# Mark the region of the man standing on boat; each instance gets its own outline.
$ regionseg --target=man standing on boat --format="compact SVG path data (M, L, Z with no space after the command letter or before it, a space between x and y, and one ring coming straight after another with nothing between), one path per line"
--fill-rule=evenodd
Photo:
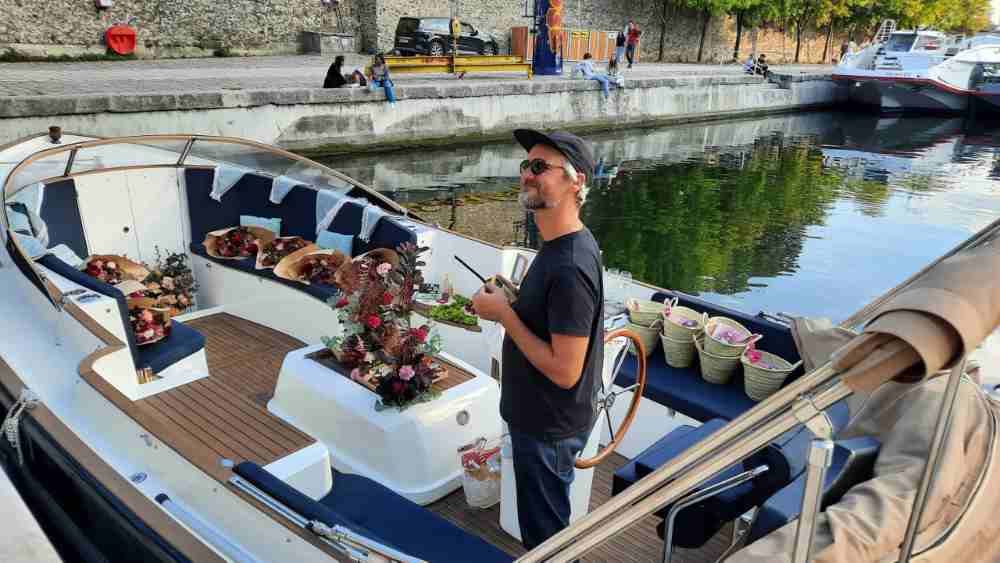
M532 212L543 242L520 287L516 302L509 303L503 292L486 285L473 298L473 305L481 318L500 322L506 331L502 354L501 415L509 426L517 490L518 518L524 547L532 549L568 525L571 511L569 489L574 477L574 462L587 441L596 416L596 402L603 362L603 270L598 243L579 217L595 167L590 147L580 138L567 132L544 133L523 129L514 131L515 138L529 153L520 166L521 205Z

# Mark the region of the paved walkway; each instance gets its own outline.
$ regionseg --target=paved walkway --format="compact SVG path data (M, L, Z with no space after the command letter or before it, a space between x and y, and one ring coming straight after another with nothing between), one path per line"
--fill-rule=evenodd
M66 63L0 63L0 97L19 96L66 96L90 94L134 94L276 89L289 88L313 88L321 86L332 57L314 56L285 56L279 57L218 58ZM660 78L672 76L710 76L742 74L739 65L712 65L643 63L626 72L626 78ZM452 75L400 75L395 78L398 85L439 83L443 80L458 80ZM833 67L818 65L781 65L773 67L775 71L791 74L827 74ZM467 75L465 81L480 83L524 80L524 75L485 73ZM361 65L367 58L352 54L347 61L347 68ZM535 80L557 80L561 78L538 76Z

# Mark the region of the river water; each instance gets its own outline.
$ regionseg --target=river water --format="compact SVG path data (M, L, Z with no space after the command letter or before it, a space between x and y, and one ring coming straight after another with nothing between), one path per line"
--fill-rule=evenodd
M698 295L747 312L768 311L842 319L996 218L1000 210L1000 126L967 123L962 119L924 118L887 119L870 116L825 112L589 135L601 168L582 216L601 244L606 267L628 271L636 279ZM512 143L334 159L327 163L366 182L442 225L497 243L537 244L537 235L511 195L523 151Z

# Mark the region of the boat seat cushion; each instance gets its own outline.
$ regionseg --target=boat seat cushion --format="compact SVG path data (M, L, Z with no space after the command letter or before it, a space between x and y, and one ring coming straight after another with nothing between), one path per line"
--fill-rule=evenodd
M218 264L271 280L306 293L324 302L339 294L339 289L335 286L315 284L305 284L281 278L275 275L271 269L257 270L255 258L235 259L222 259L213 257L208 254L203 243L191 243L190 249L193 254L203 257Z
M871 478L880 443L875 438L866 437L836 441L831 468L827 470L821 509L837 502L853 486ZM762 503L746 541L748 545L799 517L805 482L805 474L803 473Z
M513 558L478 537L466 532L430 511L397 494L374 481L358 475L335 473L332 491L319 501L313 500L272 475L255 463L245 461L236 466L235 472L261 490L307 519L321 521L328 525L342 525L412 556L437 563L473 561L477 563L510 562Z
M117 289L70 266L55 256L47 255L37 260L41 265L85 288L111 298L116 301L136 368L150 367L154 373L160 373L175 363L203 349L205 342L204 336L194 329L176 321L172 324L171 333L161 341L141 347L137 345L129 323L126 297Z
M404 242L416 242L416 234L392 221L383 219L379 221L371 235L370 240L366 242L355 236L353 243L352 256L356 256L377 248L385 248L394 249ZM364 207L348 200L342 207L327 230L334 233L349 235L357 235L361 229Z
M70 248L79 256L85 258L90 255L87 245L78 204L78 194L73 178L60 181L45 185L39 216L47 225L49 240L49 248L63 243Z
M725 385L712 384L702 379L697 363L692 368L673 368L666 364L662 351L658 349L649 356L647 363L647 380L644 396L654 401L702 422L717 418L732 420L757 404L745 394L742 369ZM668 298L678 297L679 304L713 316L726 316L739 322L753 332L763 335L759 348L772 352L791 362L796 362L799 358L790 329L786 326L713 304L709 302L679 293L657 292L651 299L661 302ZM630 355L623 365L616 379L616 384L627 387L636 381L637 360ZM785 385L802 374L801 366L786 380Z

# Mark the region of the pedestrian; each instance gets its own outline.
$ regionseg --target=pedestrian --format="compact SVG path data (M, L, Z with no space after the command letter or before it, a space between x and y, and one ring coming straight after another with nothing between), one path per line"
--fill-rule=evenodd
M846 39L841 46L840 56L837 62L843 62L844 58L848 54L850 47L849 43Z
M452 55L458 55L458 48L461 31L461 24L457 15L450 20L450 30L452 45Z
M547 135L533 130L520 129L513 132L516 139L528 153L520 168L520 203L532 215L542 239L541 247L523 278L515 303L509 303L504 292L485 284L473 297L473 306L480 317L500 323L505 330L502 351L500 412L509 429L516 485L517 512L523 546L530 550L567 526L571 513L569 493L574 476L574 462L588 439L597 415L595 403L601 383L604 343L603 312L603 288L601 252L593 235L581 222L580 215L594 171L594 159L589 145L574 134L558 131Z
M626 31L619 31L616 37L616 44L614 54L615 66L622 62L624 58L626 46Z
M382 54L375 54L370 70L369 83L371 89L378 87L382 87L390 106L394 106L396 101L393 88L393 83L390 77L389 68Z
M589 52L584 54L583 59L574 66L569 77L574 79L578 72L582 74L584 78L596 81L601 84L605 98L609 97L609 76L594 73L592 56Z
M344 56L340 55L335 57L334 61L329 68L324 81L323 88L338 88L347 84L347 79L343 76L342 69L344 62Z
M627 37L626 39L627 43L626 56L628 60L628 68L631 69L634 62L635 51L639 42L639 38L642 32L637 25L634 20L629 20Z

